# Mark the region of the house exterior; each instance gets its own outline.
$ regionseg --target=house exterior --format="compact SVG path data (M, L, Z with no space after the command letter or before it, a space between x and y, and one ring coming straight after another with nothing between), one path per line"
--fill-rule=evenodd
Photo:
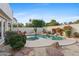
M13 13L8 3L0 3L0 44L4 42L4 37L5 39L4 35L5 31L8 31L12 29L12 23L13 17Z
M13 24L17 24L17 19L15 18L13 18L12 22Z

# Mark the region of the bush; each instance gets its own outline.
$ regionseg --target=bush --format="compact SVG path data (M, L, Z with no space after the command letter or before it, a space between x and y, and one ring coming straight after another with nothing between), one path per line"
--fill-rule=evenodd
M9 44L9 40L11 37L12 36L18 34L15 32L11 31L7 31L6 33L5 31L5 35L4 44L7 45Z
M49 34L51 34L51 31L46 32Z
M69 37L71 36L72 31L72 27L70 26L64 26L64 28L63 28L66 36Z
M72 27L70 26L64 26L64 28L62 29L67 30L72 30Z
M8 38L7 39L9 45L14 49L19 50L23 47L24 47L24 46L26 42L26 36L21 34L19 34L15 32L9 32L11 35L8 36L7 34ZM16 34L13 34L14 33Z
M45 29L43 29L42 33L43 31L43 33L47 33Z
M34 31L37 32L37 28L34 28Z
M65 35L68 37L72 36L71 35L71 30L65 30Z
M52 29L52 34L55 34L56 33L56 29Z
M13 35L11 39L10 37L10 46L14 49L18 50L22 48L22 46L23 48L26 42L26 37L23 35L14 35L14 37Z
M56 33L60 33L58 34L63 35L63 29L59 28L56 28Z
M74 32L73 35L75 37L79 38L79 33L78 32Z
M13 27L17 27L17 24L13 24Z

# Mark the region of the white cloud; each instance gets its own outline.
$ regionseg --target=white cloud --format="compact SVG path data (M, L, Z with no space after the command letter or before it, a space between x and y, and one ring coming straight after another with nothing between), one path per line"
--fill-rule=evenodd
M65 23L66 22L70 22L71 21L72 22L77 20L78 18L79 20L79 16L72 16L70 17L64 17L60 18L63 19Z
M72 22L78 19L79 19L79 16L62 16L58 17L60 16L56 16L44 15L34 14L24 12L20 13L15 13L14 16L14 18L15 16L19 23L20 22L24 23L29 22L29 19L42 19L46 22L50 22L52 20L50 19L55 19L56 21L60 23L64 22L68 22L72 21Z

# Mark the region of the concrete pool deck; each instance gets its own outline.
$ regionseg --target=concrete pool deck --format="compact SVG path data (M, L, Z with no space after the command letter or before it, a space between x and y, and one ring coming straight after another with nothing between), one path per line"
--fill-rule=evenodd
M25 47L25 48L23 48L22 50L15 54L15 56L60 56L64 54L64 56L79 56L79 38L68 38L67 40L74 40L77 41L76 43L73 44L69 44L70 45L62 46L62 48L59 49L53 48L53 46L51 47L50 46L47 46L47 47L35 47L32 49L32 47L31 48ZM0 46L0 51L1 51L0 56L8 56L8 55L11 55L10 50L12 48L10 46L4 46L2 45L2 46ZM29 52L29 54L26 53ZM50 41L49 42L50 43ZM5 50L3 51L3 50ZM45 41L45 40L44 41ZM43 43L43 42L42 43ZM30 52L29 51L30 51ZM50 55L51 54L51 55Z
M42 47L51 45L57 42L60 44L58 45L65 46L63 45L68 45L76 43L76 40L72 39L74 38L69 38L62 40L54 40L42 38L37 39L39 40L34 40L30 41L28 40L26 41L26 45L24 46L29 47Z

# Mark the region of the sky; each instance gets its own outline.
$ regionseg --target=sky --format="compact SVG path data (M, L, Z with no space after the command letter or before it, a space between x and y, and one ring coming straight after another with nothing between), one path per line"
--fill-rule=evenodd
M23 23L28 23L29 21L29 19L40 19L46 21L44 22L49 22L53 19L54 19L58 22L61 23L65 22L69 22L72 21L72 22L77 20L78 18L79 20L79 3L10 3L10 6L13 11L13 14L15 18L16 18L18 22Z

